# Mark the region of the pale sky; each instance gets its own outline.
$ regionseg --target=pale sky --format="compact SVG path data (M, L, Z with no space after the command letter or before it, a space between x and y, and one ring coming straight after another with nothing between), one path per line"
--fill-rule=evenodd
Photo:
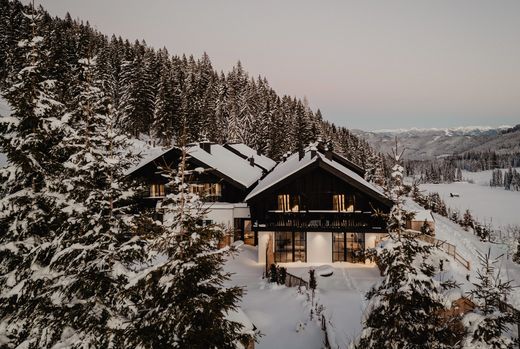
M200 56L205 51L210 55L215 69L228 71L239 59L250 75L265 75L277 93L308 97L312 108L321 108L324 118L343 126L368 130L387 128L467 126L472 125L512 125L520 123L520 0L379 0L338 1L274 0L195 0L183 1L161 0L40 0L41 4L53 15L63 16L68 10L74 18L86 19L96 28L108 35L115 33L131 40L145 39L148 44L157 48L166 46L170 53Z

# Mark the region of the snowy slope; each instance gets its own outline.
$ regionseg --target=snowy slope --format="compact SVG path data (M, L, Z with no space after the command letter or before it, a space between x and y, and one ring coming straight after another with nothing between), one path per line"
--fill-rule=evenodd
M520 202L520 192L508 191L501 188L494 188L487 186L462 182L458 182L447 184L424 184L420 185L420 189L429 192L438 192L442 198L450 208L459 210L462 214L467 208L471 211L473 216L482 223L490 224L497 229L504 228L510 225L520 225L520 216L519 212ZM460 197L450 197L450 193L458 193Z

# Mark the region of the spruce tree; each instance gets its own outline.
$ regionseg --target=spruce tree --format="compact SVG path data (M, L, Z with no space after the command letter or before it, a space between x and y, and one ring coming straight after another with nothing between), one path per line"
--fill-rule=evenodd
M13 110L10 116L1 118L0 151L7 155L9 166L0 170L0 177L3 181L3 192L0 196L0 277L0 324L13 347L23 343L27 347L45 347L51 334L45 331L45 323L50 314L43 314L48 305L41 301L41 297L52 276L48 269L51 251L51 242L66 217L61 209L65 198L57 193L59 174L63 171L62 162L66 159L62 141L67 117L63 104L56 99L55 81L50 77L46 59L48 52L44 49L47 38L42 30L42 11L26 8L24 15L29 24L30 32L18 44L22 59L19 64L22 68L9 77L9 86L1 93Z
M45 299L51 306L47 329L50 333L59 334L54 344L72 348L101 348L121 345L119 333L125 320L126 305L121 295L132 271L132 265L143 260L145 243L134 234L130 215L127 211L127 202L133 193L124 180L124 171L132 164L133 156L126 151L129 145L126 137L119 135L114 127L115 117L100 88L101 82L93 80L95 60L88 58L80 60L81 69L78 84L80 88L77 102L78 108L71 113L70 128L64 139L72 153L65 163L61 181L63 194L67 203L63 210L69 214L67 221L59 228L59 233L52 242L49 269L54 276L48 288Z
M227 314L234 311L242 294L242 289L238 287L224 287L223 283L229 279L229 274L223 271L223 264L231 250L227 248L219 249L218 244L224 233L222 228L213 224L204 224L206 211L199 197L189 192L188 179L194 173L186 166L187 148L182 147L178 169L163 168L164 174L169 180L168 187L169 193L161 205L164 216L164 220L151 242L151 248L158 256L149 267L143 270L133 282L129 290L135 310L135 314L127 331L127 346L147 348L236 348L240 340L247 340L255 334L242 334L242 325L227 319Z
M402 152L398 153L397 142L393 158L395 164L393 168L391 196L394 202L394 206L387 218L387 226L389 237L377 254L378 263L382 269L384 277L382 281L367 293L368 304L368 314L363 322L364 328L360 338L354 347L362 349L367 348L449 348L449 343L452 339L448 325L441 317L441 313L445 308L446 300L442 295L444 288L454 286L451 282L441 283L434 278L437 271L430 259L433 247L417 239L406 230L406 220L411 216L403 207L402 167L400 163Z
M477 278L478 282L473 284L474 288L469 293L477 307L474 311L469 313L464 317L463 322L467 328L467 334L463 342L463 348L481 348L498 349L513 348L513 343L511 339L504 334L510 330L509 326L513 320L511 315L501 311L501 303L506 300L512 289L511 281L503 281L499 271L495 268L501 257L492 259L490 249L486 254L479 253L479 259L481 266L477 273Z

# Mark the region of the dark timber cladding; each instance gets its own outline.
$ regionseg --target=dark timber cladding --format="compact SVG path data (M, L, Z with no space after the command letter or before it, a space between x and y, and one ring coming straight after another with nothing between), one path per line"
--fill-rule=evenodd
M258 191L253 190L252 194L246 199L250 207L255 231L292 231L315 232L382 232L386 228L383 220L374 216L375 211L388 212L393 203L383 194L363 179L359 167L354 168L341 157L314 153L310 155L307 149L306 160L301 156L288 158L286 163L282 162L277 166L291 166L297 169L277 181L276 174L272 184L263 183L262 190ZM297 161L303 161L301 168L296 168ZM270 181L269 175L261 181ZM277 169L282 174L284 169Z
M259 243L262 249L272 240L273 248L266 247L266 263L272 250L272 260L276 262L342 262L364 262L367 241L372 247L380 233L386 232L386 222L376 212L388 213L393 204L379 189L364 179L364 171L358 166L331 151L329 146L314 144L295 154L286 157L254 187L246 198L251 211L253 228L259 239Z

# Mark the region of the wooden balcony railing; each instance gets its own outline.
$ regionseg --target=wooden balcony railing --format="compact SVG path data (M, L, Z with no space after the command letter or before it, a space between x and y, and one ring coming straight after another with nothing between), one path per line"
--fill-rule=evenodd
M263 217L257 220L255 229L267 231L271 230L284 231L294 230L315 231L343 231L348 228L351 231L363 231L368 229L372 229L384 231L386 225L383 219L375 216L370 212L352 212L320 211L287 212L270 211Z

